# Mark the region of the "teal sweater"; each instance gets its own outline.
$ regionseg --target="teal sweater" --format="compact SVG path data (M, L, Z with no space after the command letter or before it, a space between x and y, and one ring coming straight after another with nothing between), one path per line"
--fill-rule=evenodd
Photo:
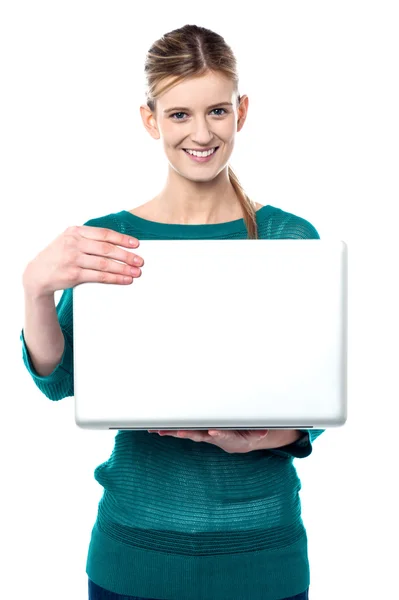
M117 431L111 456L94 470L94 477L103 489L88 551L86 573L95 583L116 593L165 600L277 600L298 594L310 585L310 576L306 530L301 516L300 483L293 458L305 458L311 454L313 441L325 430L303 430L302 440L283 448L231 454L212 444L137 431ZM112 229L142 239L247 239L247 231L243 219L217 224L192 225L159 223L140 218L124 210L91 220L84 224ZM74 394L73 353L72 288L64 291L57 305L57 313L65 339L65 348L61 361L50 375L42 377L35 372L21 331L23 361L34 382L47 398L57 401ZM320 238L316 230L307 220L268 205L257 212L259 238L278 239Z

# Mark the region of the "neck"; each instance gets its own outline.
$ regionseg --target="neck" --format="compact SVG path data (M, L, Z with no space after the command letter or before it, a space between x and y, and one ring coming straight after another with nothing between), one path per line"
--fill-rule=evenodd
M153 208L162 222L166 222L186 224L212 224L242 218L241 204L229 179L227 167L218 176L210 181L198 182L186 179L170 167L166 183L160 193L151 202Z

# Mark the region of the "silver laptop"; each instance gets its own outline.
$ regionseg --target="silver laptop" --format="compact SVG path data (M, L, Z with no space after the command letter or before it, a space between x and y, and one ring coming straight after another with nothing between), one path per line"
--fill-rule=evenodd
M95 429L204 429L325 428L343 425L347 417L347 248L344 241L326 240L140 240L140 248L134 249L145 261L141 276L130 285L83 283L73 289L75 419L78 427Z

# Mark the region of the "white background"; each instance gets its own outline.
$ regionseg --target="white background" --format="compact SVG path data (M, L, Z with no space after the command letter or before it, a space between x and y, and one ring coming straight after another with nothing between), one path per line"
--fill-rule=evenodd
M96 466L110 457L115 433L82 431L75 425L73 397L53 403L38 391L23 365L19 336L24 319L22 273L27 263L69 225L144 203L159 192L166 176L166 163L160 145L145 132L138 109L144 98L144 57L149 46L164 33L190 22L208 27L223 35L237 55L241 76L240 94L249 94L249 113L230 162L251 198L307 218L317 229L321 237L335 236L349 244L349 344L348 383L349 417L344 428L326 431L316 442L311 457L295 461L302 483L303 516L308 533L311 568L311 600L399 599L398 566L397 420L398 408L398 220L398 91L399 22L396 2L304 1L225 3L141 4L82 0L65 2L2 2L0 15L1 221L2 240L1 315L1 530L2 572L0 596L8 600L21 599L30 594L43 600L87 599L86 554L102 490L92 474Z

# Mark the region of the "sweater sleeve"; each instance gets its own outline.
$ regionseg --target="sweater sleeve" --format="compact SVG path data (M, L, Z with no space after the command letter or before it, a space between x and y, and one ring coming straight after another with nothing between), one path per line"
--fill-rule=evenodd
M22 329L20 337L22 344L22 356L25 366L32 378L35 384L46 397L52 400L59 400L74 395L73 362L73 300L72 288L65 289L56 307L59 322L65 341L64 352L59 363L55 368L52 373L46 376L40 376L34 368L27 347L24 336L24 330Z
M312 453L313 447L313 442L326 430L322 429L299 429L303 434L300 439L293 443L279 448L269 449L266 451L285 458L295 457L293 458L306 458Z

